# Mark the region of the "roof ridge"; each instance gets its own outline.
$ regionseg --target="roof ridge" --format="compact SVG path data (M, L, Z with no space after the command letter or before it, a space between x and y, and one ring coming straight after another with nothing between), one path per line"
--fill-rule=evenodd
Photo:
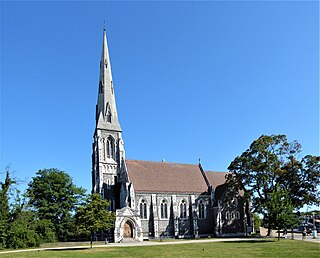
M232 173L228 171L217 171L205 170L205 173L223 173L227 174L228 173Z
M198 166L198 164L182 163L173 162L163 161L156 161L144 160L130 159L126 159L126 161L136 161L141 162L156 163L162 164L162 163L166 164L177 165L183 165Z

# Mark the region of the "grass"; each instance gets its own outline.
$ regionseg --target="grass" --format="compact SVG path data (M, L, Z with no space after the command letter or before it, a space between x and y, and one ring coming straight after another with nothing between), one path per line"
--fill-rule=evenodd
M269 240L262 240L260 241L245 241L223 242L197 243L170 245L145 246L129 247L113 247L73 250L69 250L33 251L21 253L6 254L0 255L1 258L12 257L17 257L21 258L26 257L110 257L182 257L235 257L239 258L244 257L306 257L311 258L320 256L320 245L316 243L292 240L283 240L279 241Z

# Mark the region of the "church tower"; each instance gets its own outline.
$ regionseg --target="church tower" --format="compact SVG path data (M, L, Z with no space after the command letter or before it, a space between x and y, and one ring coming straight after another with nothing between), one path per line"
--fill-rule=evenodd
M98 91L98 96L96 108L96 124L93 138L94 140L92 147L93 151L92 156L92 193L100 193L104 199L107 199L111 201L110 210L114 211L121 205L118 203L120 192L120 186L119 177L125 154L124 151L122 136L122 131L118 119L111 68L106 33L106 29L104 26L102 52L100 63L100 71Z

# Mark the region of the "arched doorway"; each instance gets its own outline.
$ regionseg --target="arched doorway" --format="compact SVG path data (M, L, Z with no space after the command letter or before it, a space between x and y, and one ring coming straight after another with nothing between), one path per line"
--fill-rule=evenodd
M125 238L133 238L133 226L131 222L130 221L126 221L124 225L123 236Z

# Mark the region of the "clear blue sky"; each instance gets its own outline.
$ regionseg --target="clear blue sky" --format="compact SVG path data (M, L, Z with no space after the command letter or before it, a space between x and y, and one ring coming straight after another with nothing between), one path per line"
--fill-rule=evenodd
M68 172L79 186L91 190L91 146L95 123L95 106L97 98L99 70L99 61L101 53L103 21L107 20L107 31L119 118L122 127L127 158L136 159L185 163L197 163L200 157L205 170L225 171L232 160L248 148L251 142L263 134L287 134L289 141L298 140L303 146L303 154L319 155L319 1L214 2L1 2L1 9L1 172L10 164L15 176L28 183L38 169L54 167Z

